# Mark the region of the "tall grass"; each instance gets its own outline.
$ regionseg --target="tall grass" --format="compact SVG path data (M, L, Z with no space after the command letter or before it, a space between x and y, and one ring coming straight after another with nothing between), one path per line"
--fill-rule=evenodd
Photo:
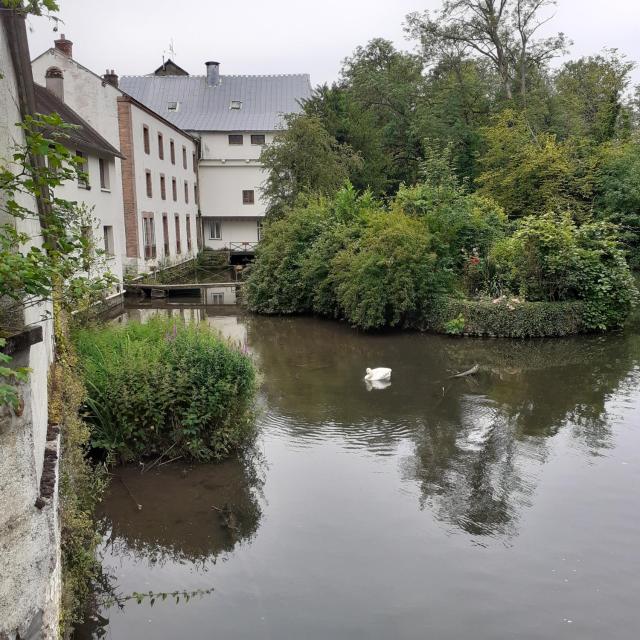
M249 357L218 337L205 327L173 319L155 318L144 324L133 322L123 326L108 326L80 329L74 336L88 397L85 406L88 419L92 426L92 446L103 449L124 461L138 459L171 450L171 456L182 455L201 460L223 459L249 439L253 433L253 405L256 383L255 370Z

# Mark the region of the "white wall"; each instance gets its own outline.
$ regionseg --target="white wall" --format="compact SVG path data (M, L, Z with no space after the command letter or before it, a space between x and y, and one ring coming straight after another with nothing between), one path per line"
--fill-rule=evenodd
M203 218L204 230L204 241L205 247L213 249L226 249L230 248L230 243L238 243L247 242L254 243L258 241L258 222L262 218L251 218L247 219L237 218ZM220 222L222 226L221 240L217 240L211 239L210 229L214 222Z
M197 176L193 166L193 155L197 149L194 141L146 111L132 104L131 121L134 150L136 193L138 212L138 224L140 264L146 266L142 270L164 263L177 263L197 254L197 219L198 207L195 201L194 186ZM142 216L146 212L153 213L156 244L156 260L144 260L144 242ZM169 255L164 255L164 245L162 219L164 213L168 215L169 239ZM181 253L176 253L175 213L179 215L180 227ZM190 215L191 237L192 248L190 253L187 247L186 216ZM152 197L147 196L146 171L151 171L152 187ZM149 154L144 151L144 125L149 128ZM165 179L166 199L161 198L160 178L162 174ZM158 133L163 135L163 159L159 157ZM175 164L171 163L170 146L171 139L175 146ZM172 185L173 177L177 182L177 201L173 200ZM187 169L183 167L182 147L186 147L187 159ZM185 202L184 185L186 180L188 187L188 202Z
M101 77L55 49L51 49L32 61L32 69L34 80L39 85L46 86L45 73L51 67L57 67L63 72L64 101L115 147L119 149L119 129L116 98L123 93L111 85L104 84Z
M16 630L25 635L31 621L42 615L42 638L57 638L60 587L59 530L56 491L52 503L39 510L33 506L38 495L46 440L48 401L47 376L53 357L52 322L41 318L51 312L51 304L45 303L24 310L25 325L41 324L43 331L43 341L14 356L13 365L31 367L29 382L20 386L25 408L20 416L13 414L5 407L0 408L0 541L0 636L15 637ZM0 166L16 171L10 159L17 144L23 144L22 131L14 125L21 120L18 104L16 80L3 23L0 23ZM0 192L0 224L15 223L18 230L29 236L31 245L41 246L42 240L37 216L29 220L16 221L4 213L4 203ZM20 203L35 213L37 209L35 200L19 196Z
M221 165L213 165L206 161L201 161L199 172L200 192L200 207L203 216L228 217L251 217L264 216L266 208L266 203L262 197L262 185L265 179L265 174L262 168L257 164ZM243 204L243 190L254 190L254 205Z
M64 102L86 121L112 145L119 150L120 144L117 105L117 97L123 93L109 84L104 84L101 78L72 59L54 49L51 49L32 61L32 70L34 81L42 86L46 86L45 72L51 67L58 67L63 73ZM106 216L105 220L100 222L100 229L104 225L112 225L114 229L114 243L117 248L116 258L111 261L113 274L122 276L122 265L125 260L125 240L124 229L121 161L116 157L110 170L110 197L98 197L95 187L79 195L83 201L93 204L100 202L101 206L96 208L94 215L99 218ZM91 185L100 185L96 159L95 166L95 179Z
M95 219L95 224L93 229L96 247L105 251L103 226L111 226L113 230L114 242L114 256L105 256L105 267L117 278L118 282L122 282L123 272L121 256L125 253L124 237L121 231L123 226L122 209L122 192L113 186L116 169L115 158L104 158L109 170L109 189L102 189L100 182L99 158L94 155L87 155L87 173L89 177L89 189L83 188L75 181L65 183L56 189L56 197L85 204Z
M262 197L262 186L266 177L259 160L263 145L251 145L251 133L265 135L265 144L271 143L274 138L274 132L202 132L200 136L201 140L201 155L199 175L201 194L200 201L202 216L231 217L249 217L264 216L267 204ZM243 205L242 190L254 190L254 205ZM229 145L229 133L243 136L244 145Z
M266 145L272 142L275 134L271 132L252 131L254 132L204 132L200 134L201 140L201 158L214 160L225 159L229 160L234 159L249 159L258 160L264 146L251 144L251 134L264 134ZM229 145L229 134L243 135L243 145Z

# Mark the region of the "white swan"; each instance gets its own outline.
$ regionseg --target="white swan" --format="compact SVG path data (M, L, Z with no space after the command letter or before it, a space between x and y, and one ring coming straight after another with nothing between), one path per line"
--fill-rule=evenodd
M367 368L365 378L363 378L367 381L386 381L390 379L392 370L390 368L381 367L373 369Z
M367 391L378 390L382 390L386 389L391 386L391 380L372 380L374 381L365 380L365 384Z

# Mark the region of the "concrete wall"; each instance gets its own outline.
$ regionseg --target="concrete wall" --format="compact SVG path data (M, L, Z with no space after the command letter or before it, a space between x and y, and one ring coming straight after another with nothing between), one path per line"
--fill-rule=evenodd
M203 218L204 234L204 242L206 248L215 249L226 249L230 248L230 243L239 243L246 242L253 243L258 242L258 223L262 221L262 218L222 218ZM221 239L211 239L211 229L214 222L221 222Z
M197 221L198 207L195 201L194 185L197 177L193 164L193 155L196 151L196 146L193 140L134 104L131 105L131 123L134 148L134 166L138 215L138 231L141 271L163 263L174 263L193 257L197 252ZM157 255L156 259L144 260L144 243L142 221L142 213L153 213ZM164 245L162 215L167 213L169 236L169 254L164 254ZM177 213L180 227L181 253L177 254L175 223ZM149 154L144 151L143 127L147 126L149 131ZM187 243L187 215L190 219L192 250L188 252ZM152 197L147 196L146 171L151 171ZM163 137L163 159L159 156L158 133ZM171 163L170 142L174 141L175 155L175 163ZM161 175L165 180L165 199L162 198L160 180ZM174 200L172 190L172 181L175 177L177 188L176 200ZM183 148L186 148L187 166L183 165ZM187 186L188 203L185 199L185 182Z
M266 176L259 161L262 145L251 145L251 133L264 134L266 144L272 142L275 134L271 132L204 132L200 134L201 140L201 157L199 169L200 192L200 207L203 216L228 217L250 217L265 216L266 203L262 197L262 186ZM254 190L254 205L243 204L242 190ZM243 136L243 145L229 145L229 133Z
M5 407L0 410L0 536L0 637L14 638L19 631L21 638L57 638L60 586L60 563L57 486L51 499L41 510L34 505L39 495L45 448L47 444L47 375L53 356L52 323L40 319L51 312L50 304L29 307L23 314L26 326L41 325L43 334L43 341L13 355L12 366L29 366L32 370L27 384L21 385L20 392L24 402L24 409L17 415ZM23 144L21 132L14 124L21 120L16 77L4 22L0 21L0 148L0 164L15 171L9 160L16 144ZM17 222L18 229L28 234L35 245L41 245L42 241L39 225L36 218ZM21 203L36 212L36 201L23 199ZM11 220L0 212L0 224Z

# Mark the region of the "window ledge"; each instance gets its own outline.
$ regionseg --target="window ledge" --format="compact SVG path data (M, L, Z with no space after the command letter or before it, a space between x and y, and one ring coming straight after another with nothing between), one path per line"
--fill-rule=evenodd
M109 188L101 188L101 192L106 193L111 193L111 189Z

